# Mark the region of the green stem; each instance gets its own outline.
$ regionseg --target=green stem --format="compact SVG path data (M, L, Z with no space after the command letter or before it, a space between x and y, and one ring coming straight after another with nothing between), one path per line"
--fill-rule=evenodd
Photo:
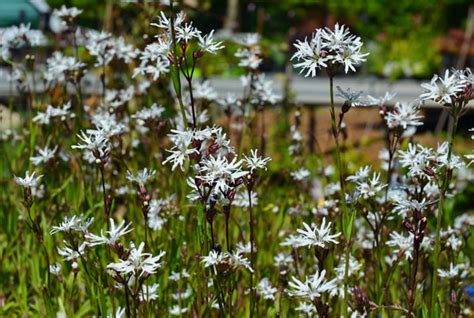
M250 230L251 256L250 260L252 269L255 269L254 262L255 255L254 254L254 222L252 204L252 195L250 187L248 190L249 207L250 219ZM250 317L253 318L255 291L253 287L253 272L250 272Z
M458 123L458 119L459 117L457 112L456 105L452 105L452 116L454 121L451 132L448 137L448 143L449 141L448 150L448 156L447 158L448 166L445 170L445 176L442 184L442 188L440 192L440 196L438 204L438 212L436 226L436 235L434 251L433 256L433 264L434 262L432 277L431 305L431 312L430 317L432 318L436 317L435 311L434 309L437 303L438 267L439 269L440 248L441 250L440 238L441 224L443 219L444 209L444 203L447 190L448 190L451 179L452 174L449 170L449 164L451 160L453 144L454 142L454 136L456 132Z
M188 128L188 124L184 106L182 99L181 87L180 74L180 69L178 61L177 51L176 44L176 37L174 27L171 27L173 62L175 77L173 80L173 84L177 98L179 103L181 115L182 115L184 128L186 129ZM173 0L170 0L170 8L172 12L170 20L171 25L174 26L173 5Z
M329 75L330 95L330 106L331 122L332 132L335 142L335 156L338 169L340 186L340 197L342 209L342 226L345 238L346 238L345 266L344 277L344 294L342 306L342 316L347 317L348 305L347 299L348 291L348 276L350 252L350 243L354 214L351 215L351 219L348 224L346 224L348 213L345 198L345 187L343 165L338 137L338 133L334 101L334 89L333 76Z

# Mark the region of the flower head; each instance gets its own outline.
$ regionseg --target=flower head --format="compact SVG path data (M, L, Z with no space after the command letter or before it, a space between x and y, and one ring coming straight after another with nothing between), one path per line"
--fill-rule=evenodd
M84 237L88 240L87 243L89 246L106 245L113 245L123 236L128 233L132 231L132 223L126 224L125 219L117 226L112 218L109 219L110 225L110 229L104 234L102 230L100 236L91 233L87 233Z
M23 178L15 176L14 177L15 182L19 185L23 186L25 188L29 188L34 187L38 184L39 180L44 176L42 175L38 175L40 176L35 177L35 173L37 172L33 172L30 176L29 171L28 169L25 173L25 177Z
M145 245L143 241L138 247L138 249L132 241L130 252L126 259L121 259L116 263L110 263L106 268L112 270L124 276L129 274L133 274L139 277L145 274L152 274L156 273L157 269L161 268L162 264L161 258L166 254L162 250L157 256L153 256L149 253L143 252Z
M272 160L271 159L270 157L263 158L265 157L258 156L258 149L254 149L256 150L251 150L251 156L247 157L248 156L244 155L245 160L245 163L250 170L252 174L254 170L258 169L262 169L267 170L266 163Z
M293 67L300 68L302 72L306 71L305 77L311 76L312 77L316 76L317 70L330 67L332 65L343 65L346 74L349 70L356 71L355 67L366 61L365 57L370 53L361 53L362 43L359 37L351 34L347 28L343 25L336 24L334 30L326 27L325 29L316 29L309 42L307 38L303 41L299 40L294 44L297 50L291 59L296 59L300 63L295 63Z
M142 186L151 178L156 175L156 171L154 170L148 170L147 168L141 169L143 170L138 171L137 175L135 175L129 171L127 171L127 175L126 177L129 181L138 183L141 187Z
M293 288L287 292L291 296L304 298L310 301L313 301L318 298L324 293L328 292L330 293L334 292L337 288L337 278L330 281L327 281L325 277L327 271L323 270L321 272L317 272L313 275L306 277L306 280L303 282L297 279L296 277L292 277L292 281L289 282L289 287Z
M465 81L464 79L459 77L458 73L454 72L450 74L450 70L446 70L443 78L435 74L430 82L421 84L421 85L425 92L419 96L423 100L432 100L443 105L447 104L451 104L456 96L463 90Z

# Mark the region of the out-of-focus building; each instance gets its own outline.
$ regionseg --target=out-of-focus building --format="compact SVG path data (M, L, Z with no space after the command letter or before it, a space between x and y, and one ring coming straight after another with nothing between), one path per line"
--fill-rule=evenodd
M2 0L0 3L0 27L8 27L14 25L25 24L29 24L36 29L44 29L48 27L49 22L48 20L51 9L45 0Z

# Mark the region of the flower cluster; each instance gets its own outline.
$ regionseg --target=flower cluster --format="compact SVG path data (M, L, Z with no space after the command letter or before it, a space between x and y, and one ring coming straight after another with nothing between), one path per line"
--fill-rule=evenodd
M310 40L306 39L302 41L299 40L294 44L297 50L294 54L291 59L295 59L299 62L294 64L295 68L301 69L300 72L306 72L305 77L310 76L315 78L317 71L324 68L329 70L336 66L343 65L346 74L349 70L356 71L355 67L365 61L365 57L370 53L361 53L361 49L363 45L360 38L354 35L343 25L336 24L333 31L329 28L320 29L316 29Z

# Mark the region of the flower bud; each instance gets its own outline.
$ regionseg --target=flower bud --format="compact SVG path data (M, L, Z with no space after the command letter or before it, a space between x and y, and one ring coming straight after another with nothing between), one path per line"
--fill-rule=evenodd
M348 112L351 108L352 105L350 101L348 100L346 100L342 106L341 111L344 114Z
M414 229L411 223L406 219L402 222L402 226L408 231L412 233L414 232Z
M420 221L422 217L422 214L420 210L416 209L413 212L413 216L416 222Z
M197 59L201 58L204 54L202 50L199 49L193 52L193 59L197 60Z

